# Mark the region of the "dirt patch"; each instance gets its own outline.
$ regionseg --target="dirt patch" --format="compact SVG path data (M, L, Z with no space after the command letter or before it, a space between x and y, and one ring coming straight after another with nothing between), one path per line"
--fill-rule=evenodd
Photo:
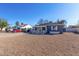
M0 55L4 55L15 56L13 55L17 56L17 55L21 56L19 55L23 56L21 55L26 56L30 55L33 56L39 56L37 55L42 56L55 56L53 55L58 56L62 56L60 55L64 56L63 55L67 56L72 55L77 55L75 56L79 55L79 34L70 33L66 33L57 35L33 35L25 33L0 33Z

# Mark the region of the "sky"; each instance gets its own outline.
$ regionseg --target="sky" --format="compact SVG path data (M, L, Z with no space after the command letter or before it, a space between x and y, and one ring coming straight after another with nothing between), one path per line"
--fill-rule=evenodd
M15 24L16 21L18 21L22 22L26 24L35 25L39 20L39 19L43 18L41 19L49 20L50 22L50 20L54 22L55 21L58 19L63 19L67 21L67 25L74 25L78 23L79 17L79 4L77 3L72 3L74 4L70 3L71 4L65 3L66 4L62 3L64 4L60 3L0 3L0 16L1 18L5 18L9 23L10 24L12 25Z

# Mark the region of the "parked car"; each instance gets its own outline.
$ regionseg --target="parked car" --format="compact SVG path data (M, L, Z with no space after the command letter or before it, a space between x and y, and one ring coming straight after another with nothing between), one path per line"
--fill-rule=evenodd
M23 31L19 28L16 29L15 27L13 30L13 32L21 32Z
M9 27L4 30L7 32L13 32L13 28Z

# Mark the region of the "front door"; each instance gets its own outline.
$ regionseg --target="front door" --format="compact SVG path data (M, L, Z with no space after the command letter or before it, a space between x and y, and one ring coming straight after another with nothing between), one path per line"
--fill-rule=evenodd
M50 33L51 29L51 26L47 26L47 33Z

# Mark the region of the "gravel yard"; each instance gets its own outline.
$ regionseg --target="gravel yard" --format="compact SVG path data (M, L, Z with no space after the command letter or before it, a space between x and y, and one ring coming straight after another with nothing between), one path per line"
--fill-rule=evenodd
M66 56L70 56L73 55L77 56L78 55L79 57L79 34L69 33L60 34L56 35L35 35L24 33L0 33L0 55L5 56L5 55L8 56L55 56L53 55L58 56L64 56L62 55Z

